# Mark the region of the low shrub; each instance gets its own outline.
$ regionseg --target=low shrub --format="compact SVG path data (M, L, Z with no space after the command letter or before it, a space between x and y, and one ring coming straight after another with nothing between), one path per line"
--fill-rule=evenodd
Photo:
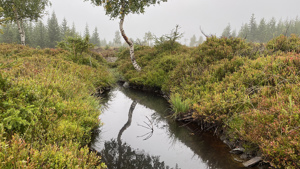
M195 57L195 61L200 63L204 65L209 64L210 64L219 60L226 59L230 60L235 56L245 56L250 53L252 49L250 44L245 41L245 40L238 38L218 38L214 36L210 37L208 37L206 41L202 44L197 47L193 53L193 57Z
M99 108L99 100L91 96L99 88L103 88L111 86L115 81L105 65L98 62L96 66L91 66L75 63L69 59L68 53L61 50L52 49L38 50L17 45L10 45L4 44L4 50L0 50L0 62L3 63L0 67L0 126L1 130L0 137L1 148L0 159L0 168L34 168L38 167L45 168L102 168L94 165L100 163L100 159L94 154L89 152L87 145L91 140L91 130L99 125L98 117L100 113ZM14 53L8 56L7 53ZM30 55L24 54L33 53Z
M290 52L294 51L295 52L300 53L300 37L297 35L293 34L289 37L283 35L277 36L279 37L274 38L267 43L267 48L275 52L277 51Z
M138 73L130 66L129 54L124 52L117 63L125 78L132 83L159 86L165 93L170 95L170 101L176 117L183 112L193 112L193 119L223 127L230 139L240 141L249 150L261 151L262 156L276 168L299 168L300 155L299 138L300 125L299 116L299 75L300 71L299 38L294 35L290 37L279 36L268 42L266 51L264 44L248 43L241 39L235 38L221 38L211 37L205 42L197 47L183 51L178 49L172 52L158 52L155 48L151 49L147 48L148 53L144 50L139 51L138 60L142 65L142 71ZM125 61L125 53L129 59Z

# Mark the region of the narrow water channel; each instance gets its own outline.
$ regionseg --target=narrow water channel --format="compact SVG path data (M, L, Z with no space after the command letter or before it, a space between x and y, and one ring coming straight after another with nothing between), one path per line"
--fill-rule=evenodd
M91 148L99 152L109 169L146 169L150 168L159 169L180 169L236 169L243 168L241 163L235 162L229 152L231 150L216 137L209 133L203 133L199 134L199 130L195 128L191 130L188 127L169 118L169 105L164 98L151 93L138 91L121 87L117 87L109 93L107 102L102 107L102 113L99 118L103 124L99 129L101 131L96 136L92 143Z

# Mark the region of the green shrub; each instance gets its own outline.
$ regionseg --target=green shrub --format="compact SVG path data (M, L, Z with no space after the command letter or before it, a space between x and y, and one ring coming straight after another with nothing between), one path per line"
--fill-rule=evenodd
M267 48L271 50L276 52L277 51L290 52L294 51L295 52L300 53L300 39L298 35L293 34L289 37L285 37L287 36L281 35L279 36L274 38L267 43Z
M90 153L88 147L77 148L81 146L77 143L72 141L64 143L61 145L46 145L40 150L34 148L32 144L28 143L21 138L17 135L13 135L10 141L7 141L0 138L0 162L1 160L0 167L3 168L27 168L31 169L38 168L89 168L106 168L105 164L99 163L100 159L95 153Z
M168 41L164 41L162 42L161 42L155 45L155 47L159 52L172 51L173 51L179 48L180 46L181 48L181 44L177 42Z
M69 51L74 54L75 58L76 57L83 54L83 52L89 52L89 49L94 46L90 43L89 42L89 38L87 35L84 39L80 37L67 37L64 41L58 42L57 47L58 47L65 50Z
M52 49L38 50L18 45L12 45L2 44L0 52L0 62L4 64L0 68L0 147L0 168L35 168L39 167L44 168L103 168L94 166L101 161L94 153L89 153L89 149L85 146L91 141L91 130L99 125L98 117L100 113L99 108L99 100L91 96L99 88L106 88L113 84L115 81L105 65L94 60L97 66L90 66L75 63L69 59L69 53L62 50Z
M174 117L178 117L185 112L193 112L192 117L197 121L212 123L223 128L230 139L239 141L249 150L261 151L263 157L275 167L280 168L300 168L300 146L300 127L299 113L300 97L300 80L299 76L300 68L300 57L298 49L299 38L295 36L289 38L281 36L269 42L267 47L270 51L265 50L264 44L251 44L237 38L221 38L211 37L199 47L184 51L180 49L170 52L160 52L155 48L138 50L138 62L144 65L141 72L136 72L132 67L127 54L128 61L122 55L119 60L119 67L126 79L133 83L144 85L159 86L166 94L170 94L170 102L174 111Z

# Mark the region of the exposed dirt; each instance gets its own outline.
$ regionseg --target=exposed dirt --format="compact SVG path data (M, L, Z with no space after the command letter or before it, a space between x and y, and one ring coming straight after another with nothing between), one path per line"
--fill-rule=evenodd
M98 48L94 49L91 49L92 52L95 52L102 55L108 62L113 63L117 60L116 53L118 52L119 48L106 48L108 49L102 48Z

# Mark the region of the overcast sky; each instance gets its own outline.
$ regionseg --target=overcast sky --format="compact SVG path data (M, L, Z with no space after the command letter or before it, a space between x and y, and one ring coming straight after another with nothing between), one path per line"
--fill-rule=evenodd
M206 34L214 34L218 36L222 33L223 29L230 23L232 28L237 30L241 27L242 23L248 23L252 14L254 14L257 22L263 17L268 21L274 16L278 22L279 19L294 19L298 16L300 16L300 0L169 0L166 2L147 8L144 14L139 15L135 14L130 14L125 18L124 27L126 33L129 37L134 39L143 37L145 33L149 31L158 36L169 33L177 24L181 27L180 31L184 33L184 38L181 40L188 39L189 40L195 34L198 38L201 34L199 28L200 26ZM108 41L112 40L118 28L118 24L119 20L112 20L107 16L105 14L103 7L95 7L89 2L84 2L84 0L49 0L52 2L52 6L46 10L51 14L54 10L60 24L65 16L70 27L74 21L78 32L84 32L85 25L88 24L90 29L91 34L96 26L97 27L101 38L104 38ZM44 17L45 21L50 15Z

